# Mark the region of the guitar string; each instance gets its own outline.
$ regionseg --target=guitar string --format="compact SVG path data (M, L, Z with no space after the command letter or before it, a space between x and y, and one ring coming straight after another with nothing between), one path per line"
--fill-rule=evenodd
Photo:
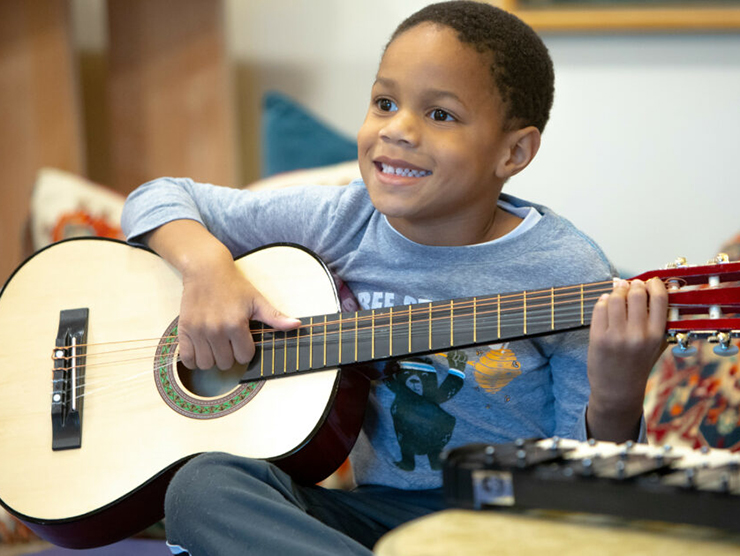
M481 300L464 302L454 305L455 310L463 310L473 308L484 308L501 304L501 313L507 312L517 312L523 310L523 305L503 307L521 300L521 294L507 296L502 295L500 300L496 298L488 298L489 301ZM102 345L116 345L143 342L155 342L157 346L162 340L177 339L177 334L158 338L113 341L102 343L77 344L77 348L96 347ZM537 309L543 305L532 305L532 301L547 299L545 306L549 307L554 304L550 300L557 289L551 290L542 290L543 295L537 296L538 291L527 295L529 309ZM411 319L415 315L427 315L429 310L428 306L411 305L407 310L401 309L395 314L400 318ZM321 321L310 324L304 324L293 330L301 330L318 329L338 323L339 319L325 323ZM365 323L370 321L374 318L369 315L364 316L343 318L342 323L352 327L356 322ZM151 345L107 351L109 353L119 353L144 349L151 349ZM253 335L263 335L280 331L275 329L265 328L252 330ZM576 291L569 294L554 294L562 298L566 296L580 296L580 291ZM433 312L443 312L448 307L439 305L433 308ZM71 355L55 356L55 360L71 359ZM558 301L555 305L572 302L580 302L579 298L568 301ZM593 291L588 293L605 293L610 290L606 289L602 291ZM481 311L477 314L485 316L486 312ZM65 348L55 346L54 351ZM573 289L573 285L562 289ZM376 314L375 318L386 316ZM439 319L446 319L449 317L443 316ZM369 328L364 328L360 330L369 330ZM599 285L604 283L595 283Z
M121 382L132 384L132 382L141 379L150 380L154 369L150 368L145 371L132 375L128 375L121 379L119 374L112 377L100 377L96 380L89 380L89 377L85 377L83 384L78 385L78 389L86 388L85 392L77 396L79 399L111 389L116 387L116 390L109 393L117 395L122 395L119 386ZM568 315L563 316L566 319L571 318L570 324L580 322L580 310L574 310ZM153 361L152 357L140 358L146 360ZM112 365L122 364L120 362L111 362ZM550 319L542 319L542 322L546 322ZM384 331L379 332L381 338ZM114 378L113 382L109 382L110 378ZM490 328L496 325L489 325ZM102 380L102 386L99 385ZM89 389L92 385L93 389ZM88 368L86 364L85 368Z
M523 305L516 307L509 307L505 309L483 310L476 311L475 315L469 314L458 315L459 322L463 322L462 319L483 318L492 315L500 315L502 325L506 324L510 325L512 321L510 317L514 317L513 322L521 320L520 314L525 306ZM317 341L321 341L321 338L330 338L331 336L339 334L339 330L323 332L322 329L332 326L338 326L339 320L325 322L322 321L300 327L302 330L315 329L319 330L308 335L320 336ZM103 352L90 352L85 355L77 354L76 357L90 357L94 354L99 355L107 355L154 349L160 344L161 340L154 339L141 341L156 341L156 344L151 344L118 350L110 350ZM572 303L572 301L560 301L555 303L537 304L528 303L527 307L531 317L526 319L528 323L535 323L531 318L540 309L545 308L549 310L567 303ZM450 317L446 314L426 319L421 323L416 322L421 326L430 326L437 322L444 321L449 322ZM389 328L393 326L390 322L387 324L376 324L371 327L358 327L357 332L365 332L373 328L379 333L384 328ZM361 322L366 319L347 318L342 320L342 325L346 324L348 329L345 333L353 333L355 322ZM86 344L78 344L78 348L85 346L93 347L97 347L121 343L119 342L110 342L108 343ZM402 311L397 312L399 320L406 322L410 318L409 311ZM72 359L72 355L55 355L51 358L56 361L63 361ZM253 335L262 336L273 333L278 331L271 330L254 330ZM584 305L588 305L599 296L584 296L582 301ZM258 347L273 343L272 340L266 341L257 340L254 345ZM121 363L145 358L133 358L126 360L115 361L114 363ZM165 336L162 340L169 339L176 341L178 336ZM436 313L445 312L447 308L440 308ZM67 370L71 367L60 367L55 370ZM376 321L386 315L375 315ZM54 352L64 348L55 347ZM581 298L576 301L580 307ZM462 310L459 307L455 306L455 310ZM291 341L295 338L285 338ZM428 313L428 309L423 312ZM278 339L278 341L283 341L283 339ZM559 311L559 315L563 311Z
M125 360L113 361L88 365L86 360L85 369L109 365L118 365L129 362L133 362L139 360L151 360L150 356ZM392 322L387 325L378 326L377 335L379 339L389 338ZM109 351L107 352L101 352L97 353L93 352L85 354L84 357L89 358L108 356L117 351ZM535 312L537 308L548 307L565 303L569 303L564 301L559 301L557 304L549 303L545 305L529 305L531 313ZM536 326L541 322L545 322L548 316L543 316L542 321L538 321L535 316L530 315L530 317L526 319L530 326ZM504 311L493 311L503 315L501 317L500 325L505 327L510 325L510 321ZM307 326L309 329L311 326L320 328L334 324L338 324L338 321L331 321L327 323L319 322ZM324 344L330 344L331 336L339 333L334 331L324 333ZM582 305L589 304L597 298L590 296L582 299L577 299ZM440 320L449 321L449 317L445 315L435 319L430 319L422 324L429 322L429 327L435 321ZM404 318L407 315L413 314L414 310L411 305L407 311L402 311L397 314ZM123 351L129 351L145 349L151 349L153 346L145 346L138 348L132 348L129 350L118 350L118 352ZM97 344L100 345L119 344L124 343L135 342L136 340L126 341L110 342L106 344ZM544 293L549 293L551 298L554 294L555 288L551 288L549 292L546 290L540 290ZM524 306L509 308L509 312L515 311L519 312ZM264 335L270 331L262 329L259 332L255 331L256 335ZM364 320L361 318L357 319L345 319L344 322L351 325L354 320ZM522 294L507 296L501 296L502 299L514 297L519 299ZM487 314L491 314L491 311L481 311L478 315L483 317ZM558 321L560 325L564 315L560 311L558 314ZM277 340L283 343L294 338L285 338ZM467 315L459 315L460 318L468 317L469 318L475 318L469 314ZM55 369L56 370L68 370L69 366ZM459 309L465 306L465 303L461 303L456 307ZM562 289L572 289L579 286L570 286ZM444 312L446 306L436 308ZM581 320L583 323L583 310L580 311ZM257 346L266 343L257 341ZM579 295L580 292L575 292L570 295ZM384 334L386 327L388 330L388 335ZM483 302L481 306L491 305ZM517 318L516 322L518 325L521 321ZM426 309L422 308L420 310L426 313ZM87 382L88 387L92 382ZM332 345L338 345L335 341ZM489 298L492 302L494 298ZM358 330L368 330L364 328ZM351 334L352 330L347 331ZM589 306L589 312L592 310ZM285 345L284 347L293 347ZM498 299L495 300L498 304ZM60 359L65 359L65 356ZM542 299L544 295L539 298ZM92 346L96 344L89 344ZM604 284L605 282L599 283Z
M98 352L92 351L76 357L86 357L85 369L94 368L152 359L151 355L99 362L88 362L89 359L100 358L123 352L150 351L156 347L154 344L126 350L102 351ZM549 309L551 304L528 306L527 326L534 327L550 322L557 316L558 326L569 327L571 323L566 320L570 316L561 309L556 313L552 313ZM524 319L519 316L519 311L511 310L507 312L501 311L497 325L503 328L524 324ZM281 338L276 338L274 342L271 340L255 341L255 346L259 348L270 347L276 342L282 348L287 347L292 348L296 347L298 338L285 336ZM573 311L578 315L583 322L590 321L591 303L598 299L598 296L583 297L583 311L580 306L572 306ZM317 344L338 345L334 340L339 334L338 328L334 330L315 333L314 337ZM389 338L393 324L388 322L374 325L375 330L374 334L379 339ZM499 311L481 311L474 314L458 315L459 322L465 319L479 318L483 321L486 316L497 315ZM439 317L428 319L421 323L416 323L425 331L436 322L450 322L449 316L444 315ZM314 328L323 328L331 325L338 326L338 320L324 324L323 322L314 324ZM351 336L356 331L349 325L343 332ZM357 332L367 332L371 327L357 328ZM61 371L68 370L72 367L59 367L52 370ZM175 347L177 343L177 337L173 336L171 346ZM406 321L394 325L403 328L407 325ZM70 359L70 356L59 357L55 356L56 360ZM264 331L254 332L256 336L265 335ZM544 307L548 308L547 314L538 310ZM304 335L300 340L307 341L309 337ZM343 323L351 324L353 320L347 319ZM477 328L484 326L486 322L480 322ZM99 347L107 344L90 344Z
M77 399L80 400L94 396L99 401L106 398L106 394L117 398L127 393L127 391L138 391L143 380L149 382L151 380L153 369L148 369L134 375L129 375L122 379L117 375L113 377L103 377L97 381L90 381L86 378L83 384L78 385L77 390L85 389L85 391L77 395ZM231 387L231 391L239 385L236 384ZM96 387L92 389L88 388L94 384ZM120 384L123 383L123 391ZM102 382L102 386L98 385ZM110 378L114 379L111 382Z
M577 296L569 301L562 301L555 304L580 302L580 285L578 285L512 294L507 294L495 297L487 296L466 301L461 301L453 307L459 311L474 307L478 308L501 304L501 311L521 311L524 306L504 307L513 303L517 303L525 294L530 302L529 306L532 310L542 306L530 304L534 300L547 299L547 307L553 305L551 300L554 296L559 298ZM83 348L102 345L113 345L130 344L142 342L156 342L156 346L163 340L176 339L178 335L171 335L157 338L109 341L104 343L92 344L78 344L77 348ZM418 304L398 307L399 311L395 314L400 318L411 318L415 315L428 314L428 305ZM355 317L341 318L342 324L352 325L356 322L365 323L377 318L384 318L387 314L374 314ZM301 330L320 329L326 326L337 325L340 319L325 322L319 321L309 324L305 323L292 330ZM597 290L593 286L613 285L613 281L609 282L604 281L583 285L589 289L589 293L608 293L612 288ZM252 329L252 335L263 335L282 331L270 328ZM151 349L151 344L139 347L126 348L116 351L120 352ZM438 312L444 312L448 306L438 303L432 310ZM71 355L53 357L57 359L71 359ZM569 293L562 293L567 290L576 290ZM107 353L115 353L113 349ZM448 319L444 315L441 319Z
M77 396L80 399L93 394L107 393L111 395L119 396L122 394L120 386L121 379L114 377L115 380L111 383L106 384L107 380L103 381L105 385L93 390L89 390ZM142 380L151 381L152 369L148 369L138 374L128 376L122 380L129 386L138 388L138 386L132 382ZM215 399L229 393L238 387L238 382L232 386L229 386L230 389L218 395L209 397ZM79 386L78 390L83 388L91 383L88 382ZM578 312L578 318L572 320L574 322L580 321L580 312ZM335 368L339 365L327 367L328 368ZM441 354L445 350L440 350Z

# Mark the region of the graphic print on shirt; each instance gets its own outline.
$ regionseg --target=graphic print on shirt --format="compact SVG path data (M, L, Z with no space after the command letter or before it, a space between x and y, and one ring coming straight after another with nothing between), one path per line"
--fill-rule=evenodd
M440 406L457 394L464 384L464 373L456 369L450 368L444 380L439 384L435 367L428 358L415 358L409 360L389 362L386 366L386 371L389 375L384 382L395 395L391 408L391 414L401 454L401 460L394 462L396 466L405 471L413 471L416 465L415 459L417 455L426 457L432 469L441 469L439 454L449 441L455 426L456 419Z
M521 374L521 366L507 343L453 351L386 363L384 383L393 395L390 409L392 421L401 456L399 460L394 462L399 469L412 472L417 466L416 456L428 460L431 469L441 469L439 456L452 437L457 419L443 408L443 404L453 398L463 387L466 375L472 373L478 389L492 395L497 393L514 379ZM358 291L356 297L358 304L364 309L376 309L395 305L396 301L402 301L404 305L427 302L428 300L382 291Z
M508 344L499 344L492 346L486 346L486 350L477 360L472 362L468 361L468 365L473 366L475 380L479 387L489 393L494 394L510 383L515 378L521 374L521 366L512 350L508 348Z
M494 394L498 392L521 374L521 367L513 350L509 349L509 343L504 343L460 350L429 356L439 364L454 368L465 374L472 368L476 384L487 393Z

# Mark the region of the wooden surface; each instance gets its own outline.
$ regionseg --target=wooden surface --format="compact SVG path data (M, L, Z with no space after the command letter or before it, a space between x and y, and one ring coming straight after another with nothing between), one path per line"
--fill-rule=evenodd
M222 2L204 2L200 0L109 0L108 5L110 36L108 99L110 117L112 186L125 194L143 182L162 176L183 176L220 185L235 185L234 114L224 39Z
M686 6L677 1L674 6L666 5L641 6L638 1L627 7L585 2L577 4L531 8L524 7L519 0L499 0L496 4L515 14L539 32L618 32L631 31L654 32L695 32L699 31L734 32L740 27L740 6L705 5L698 1L692 6Z
M491 511L446 510L411 522L385 535L376 546L374 552L378 556L533 556L654 556L659 555L682 556L738 556L740 552L740 535L733 535L712 529L652 523L629 523L615 519L583 514L530 513L520 514Z
M82 81L77 69L79 53L74 48L70 0L1 0L0 5L0 127L0 163L4 169L0 189L0 285L4 282L28 252L24 240L31 192L38 170L47 166L87 176L84 129L88 129L96 142L90 165L99 180L125 194L143 182L166 175L186 176L223 185L236 185L235 150L235 121L228 62L224 39L223 4L222 0L110 0L107 5L109 24L109 47L103 59L95 59L97 77L104 82L92 86L89 72ZM85 116L98 118L85 126ZM82 111L83 98L92 108Z
M0 186L0 286L21 260L31 191L38 169L45 165L72 172L82 172L84 167L75 65L72 51L69 0L3 0L0 4L0 123L0 165L4 171Z

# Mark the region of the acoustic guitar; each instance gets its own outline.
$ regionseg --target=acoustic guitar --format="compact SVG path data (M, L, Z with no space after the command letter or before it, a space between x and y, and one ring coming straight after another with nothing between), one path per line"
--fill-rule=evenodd
M60 242L36 253L17 269L0 295L0 503L40 536L63 547L84 548L116 542L162 518L164 493L171 476L186 461L201 452L220 451L272 461L303 483L317 482L331 473L345 460L360 430L374 362L572 330L588 326L596 299L613 288L611 281L371 310L342 312L336 285L326 266L308 250L292 245L272 245L236 259L241 272L281 311L302 318L300 328L282 333L252 322L257 352L250 364L226 371L208 370L191 372L178 362L177 321L183 283L176 270L152 252L110 239L84 238ZM636 278L661 277L671 292L667 333L680 353L691 354L691 340L704 337L716 342L718 353L732 354L740 326L732 314L740 311L740 262L716 262L701 266L680 266L643 274Z

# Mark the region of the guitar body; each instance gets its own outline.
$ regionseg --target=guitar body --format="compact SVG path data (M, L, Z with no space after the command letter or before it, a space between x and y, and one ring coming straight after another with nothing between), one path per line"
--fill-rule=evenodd
M306 484L320 480L337 468L351 449L362 422L369 383L360 373L330 371L244 385L237 382L244 368L223 373L203 371L211 381L206 392L194 388L199 378L176 363L176 318L179 312L182 286L179 274L156 254L115 241L91 238L65 241L37 253L15 272L0 296L0 502L39 535L59 545L80 549L117 541L153 523L163 515L163 495L170 477L181 464L201 452L225 451L242 456L273 461ZM272 246L244 256L236 264L278 309L293 316L338 312L339 305L333 280L324 265L308 251L292 246ZM54 363L52 356L60 324L60 311L88 308L84 382L80 447L53 451L51 417Z

